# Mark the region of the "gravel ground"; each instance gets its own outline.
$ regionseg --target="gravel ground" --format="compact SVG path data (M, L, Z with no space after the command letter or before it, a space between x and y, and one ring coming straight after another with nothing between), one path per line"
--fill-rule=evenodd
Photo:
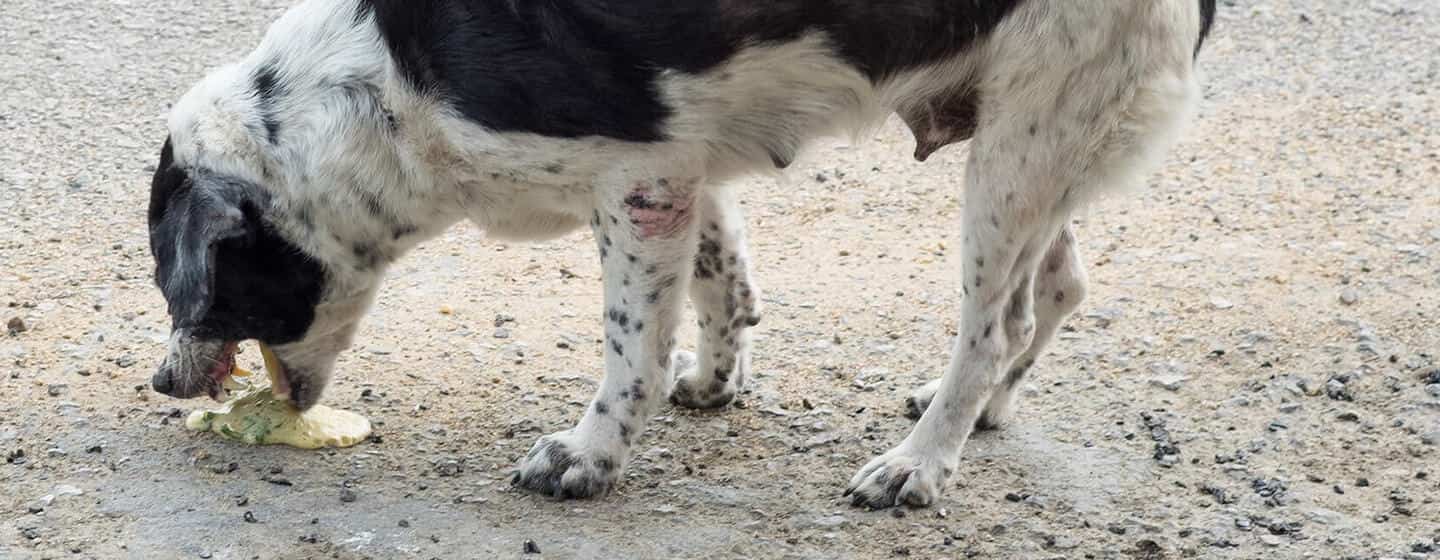
M325 400L376 420L380 438L351 450L323 452L245 448L183 431L179 416L195 405L154 395L145 386L161 355L168 320L151 280L143 211L167 106L210 67L242 55L288 1L132 2L2 0L0 21L0 323L0 558L382 558L539 557L1440 558L1440 328L1440 78L1440 4L1425 1L1235 0L1222 2L1216 33L1200 58L1209 75L1201 119L1148 187L1078 217L1094 294L1040 363L1013 426L974 439L945 498L934 509L867 512L849 508L839 494L855 469L905 436L903 400L910 389L942 371L958 303L956 235L964 149L954 148L923 165L908 160L911 140L895 125L856 147L818 148L787 178L749 181L752 243L769 313L757 340L756 381L737 406L714 414L665 409L644 437L619 492L595 502L558 502L510 490L506 476L535 438L577 419L600 374L599 271L586 233L539 245L504 245L460 227L401 262Z

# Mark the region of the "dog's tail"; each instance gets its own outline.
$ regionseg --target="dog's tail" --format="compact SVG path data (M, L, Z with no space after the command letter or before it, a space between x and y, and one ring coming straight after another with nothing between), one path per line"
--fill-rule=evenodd
M1201 21L1201 26L1199 36L1197 39L1195 49L1195 55L1198 56L1199 52L1213 25L1216 9L1216 0L1198 0L1200 9Z

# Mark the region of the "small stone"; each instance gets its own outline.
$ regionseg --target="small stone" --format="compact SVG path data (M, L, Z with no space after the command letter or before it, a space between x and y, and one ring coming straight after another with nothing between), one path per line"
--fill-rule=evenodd
M28 330L28 326L23 319L17 316L8 320L6 325L7 331L10 336L15 336L25 332Z
M513 323L517 322L515 317L504 313L495 315L494 324L495 327L501 327L508 323Z
M47 388L47 393L52 397L58 397L64 394L68 389L68 384L50 384Z
M1149 381L1150 385L1162 388L1168 391L1174 392L1179 390L1188 379L1188 377L1183 375L1162 375L1153 377Z
M523 546L523 550L524 554L540 554L541 551L536 542L532 540L525 540Z
M1227 299L1217 296L1212 296L1210 302L1213 308L1220 310L1226 310L1234 307L1234 303Z
M243 520L247 523L258 523L258 520L252 511L246 511L243 515Z
M501 327L503 328L498 328L493 332L493 337L499 339L507 339L511 337L511 333L509 329Z
M407 528L411 527L411 523L407 520L402 520L398 521L398 526L402 528Z
M438 475L442 477L453 477L463 473L464 469L463 464L458 461L451 459L447 459L441 461L436 464L435 469Z
M1440 383L1433 383L1428 385L1427 385L1425 389L1428 395L1434 398L1440 398Z
M1118 535L1124 535L1127 533L1127 529L1125 526L1118 523L1111 523L1106 526L1106 530L1113 534Z
M1354 402L1354 397L1347 385L1338 378L1333 378L1326 382L1325 392L1330 399L1338 401L1345 401Z
M1273 535L1267 535L1269 534L1260 536L1260 541L1265 545L1273 547L1278 546L1284 543L1284 539L1280 537Z
M1339 297L1340 302L1344 305L1353 305L1358 302L1359 296L1357 291L1353 288L1345 288L1341 293Z
M342 503L352 503L358 500L358 495L350 488L342 487L339 494L339 498Z
M1359 422L1359 415L1354 412L1345 412L1340 414L1336 418L1341 421L1350 422Z

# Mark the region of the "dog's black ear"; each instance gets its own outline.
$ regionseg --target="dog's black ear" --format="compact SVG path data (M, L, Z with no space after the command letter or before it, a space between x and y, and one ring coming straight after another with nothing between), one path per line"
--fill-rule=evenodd
M193 327L203 319L214 301L216 251L222 242L253 239L260 229L259 210L264 207L264 191L254 184L205 172L191 172L173 167L162 155L162 165L157 169L150 213L150 236L152 253L156 261L156 282L166 299L175 328Z

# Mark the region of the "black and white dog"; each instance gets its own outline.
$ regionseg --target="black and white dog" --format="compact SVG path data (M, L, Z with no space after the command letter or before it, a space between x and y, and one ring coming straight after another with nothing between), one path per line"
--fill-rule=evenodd
M760 319L740 211L722 184L737 175L786 167L811 139L866 130L896 112L915 134L917 158L972 137L964 193L963 297L960 333L948 372L910 397L920 421L904 442L860 468L848 490L857 506L930 505L945 486L973 429L1000 425L1011 412L1016 388L1059 325L1083 299L1087 285L1068 216L1098 194L1136 182L1156 166L1197 103L1194 56L1214 17L1214 0L307 0L279 19L253 54L206 77L175 105L152 191L149 219L156 274L174 322L168 355L152 382L156 390L180 398L216 393L239 340L257 339L272 345L284 369L278 390L303 410L319 401L338 354L347 348L389 265L417 244L466 219L496 237L533 240L558 236L588 224L597 240L604 273L605 373L600 389L575 428L542 437L518 466L516 485L561 497L588 497L613 488L646 421L666 399L678 406L713 409L730 403L749 371L749 331ZM697 311L701 334L694 359L674 359L673 334L687 292Z

